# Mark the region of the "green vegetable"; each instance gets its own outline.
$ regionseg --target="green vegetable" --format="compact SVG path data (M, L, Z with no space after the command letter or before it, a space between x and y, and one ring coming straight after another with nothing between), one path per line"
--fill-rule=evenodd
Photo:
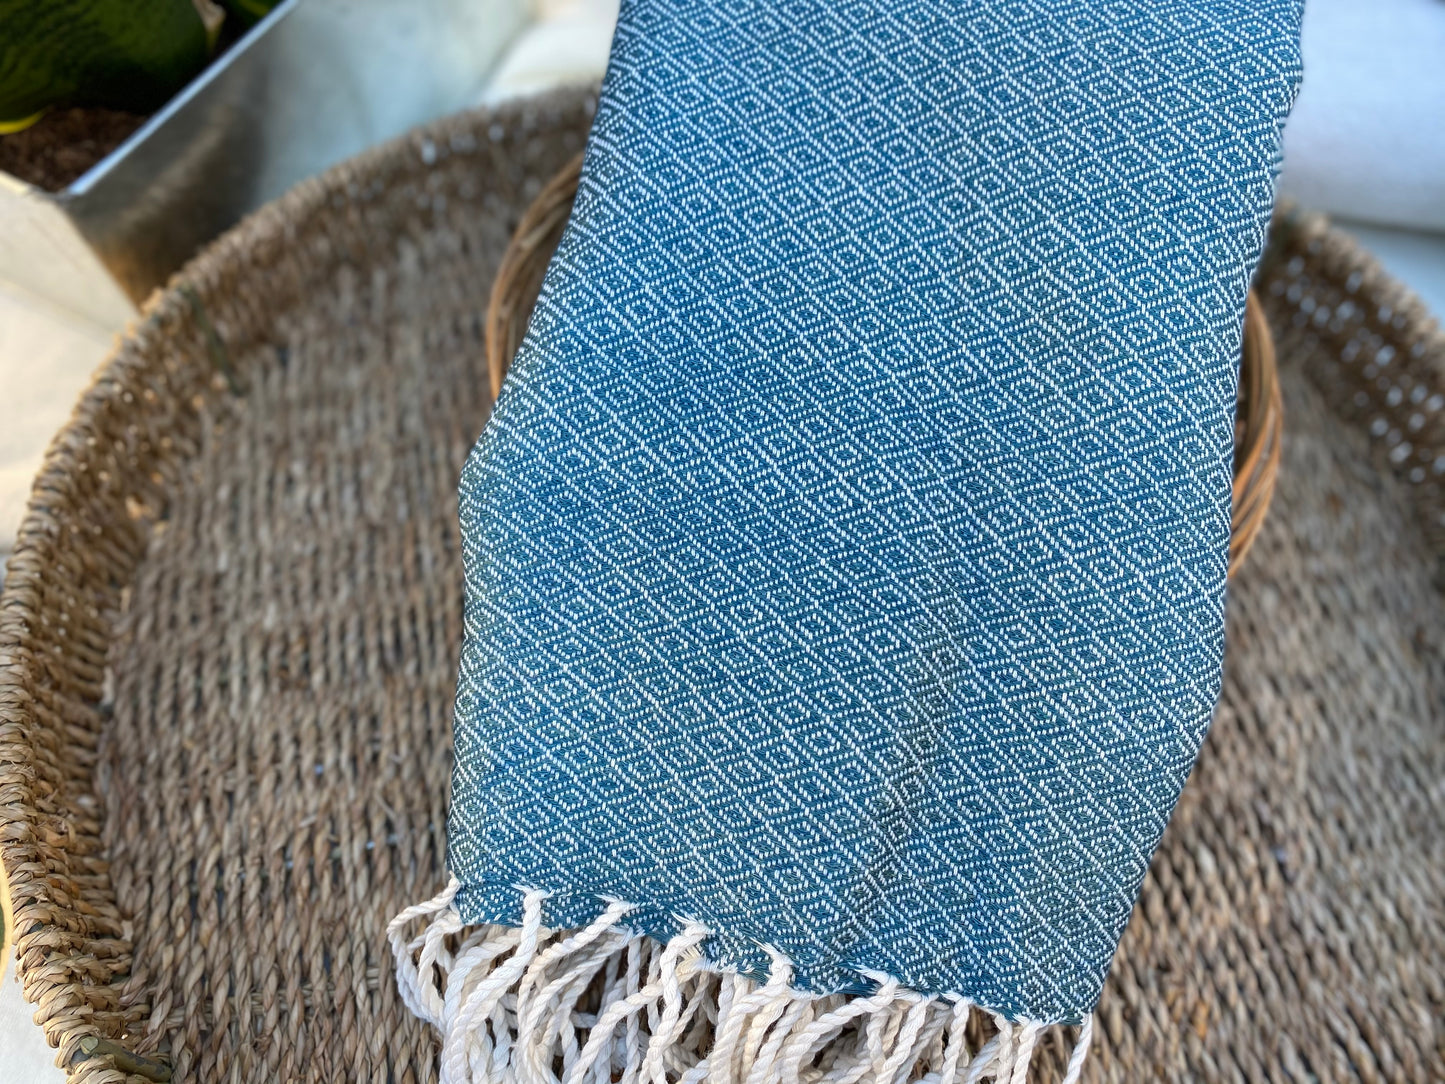
M220 0L231 16L238 20L240 26L248 28L256 23L278 5L281 0Z
M52 105L100 106L137 112L153 112L206 65L225 14L209 0L0 0L0 132L22 126Z

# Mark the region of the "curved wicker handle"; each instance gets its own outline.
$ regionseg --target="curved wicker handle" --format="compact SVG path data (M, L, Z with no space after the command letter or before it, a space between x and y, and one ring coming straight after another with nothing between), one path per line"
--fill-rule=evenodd
M1258 299L1252 290L1247 301L1236 420L1232 529L1228 571L1232 577L1243 562L1266 517L1275 486L1280 458L1283 413L1273 340ZM493 398L499 395L505 373L522 339L549 262L567 223L579 182L582 158L579 154L561 169L542 190L523 216L504 255L491 291L485 329L485 345Z
M1232 526L1229 572L1232 577L1243 562L1265 521L1276 485L1282 445L1283 407L1273 338L1257 294L1251 289L1247 301L1236 415Z

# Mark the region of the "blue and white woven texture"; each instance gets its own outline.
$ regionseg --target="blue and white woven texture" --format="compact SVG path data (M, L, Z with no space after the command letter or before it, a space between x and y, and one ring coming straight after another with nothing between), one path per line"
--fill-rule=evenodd
M613 898L638 903L631 927L667 939L693 918L716 932L703 948L713 963L765 975L771 949L793 961L798 987L818 992L869 990L884 975L920 991L959 994L1018 1020L1073 1021L1093 1007L1150 859L1199 749L1220 691L1236 378L1246 289L1265 239L1282 124L1299 81L1297 0L769 0L625 0L574 211L515 366L461 480L467 595L449 847L465 921L518 922L522 888L549 889L548 925L584 926Z

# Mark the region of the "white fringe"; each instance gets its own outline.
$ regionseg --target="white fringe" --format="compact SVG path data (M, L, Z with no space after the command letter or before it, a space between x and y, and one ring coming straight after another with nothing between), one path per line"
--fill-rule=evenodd
M585 929L565 933L542 927L543 891L525 892L521 927L463 925L452 902L459 886L455 878L441 895L401 913L388 926L401 996L412 1011L442 1034L441 1084L978 1084L1026 1084L1030 1062L1044 1025L992 1016L996 1034L971 1052L967 1034L973 1005L964 999L919 994L882 975L873 994L817 996L793 987L790 961L775 952L766 983L700 966L705 927L693 923L664 945L619 926L633 906L616 902ZM1085 1017L1063 1084L1077 1084L1092 1037L1093 1019ZM419 920L426 924L414 935L408 931Z

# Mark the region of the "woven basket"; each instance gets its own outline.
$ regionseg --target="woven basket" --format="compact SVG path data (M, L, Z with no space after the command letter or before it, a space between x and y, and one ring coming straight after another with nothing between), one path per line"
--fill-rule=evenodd
M592 110L585 95L572 94L440 122L305 184L219 240L155 299L81 400L40 473L0 598L0 837L20 978L61 1061L79 1081L433 1081L436 1039L400 1005L382 932L388 917L442 885L451 700L463 613L455 481L491 401L483 304L514 229L547 183L581 148ZM1208 742L1155 860L1106 987L1087 1078L1094 1081L1445 1081L1445 799L1445 608L1432 580L1445 540L1436 462L1445 468L1445 343L1418 306L1348 242L1313 221L1282 219L1257 285L1279 351L1279 383L1288 417L1273 508L1232 588L1226 691ZM1057 1072L1062 1052L1050 1044L1034 1061L1042 1081Z

